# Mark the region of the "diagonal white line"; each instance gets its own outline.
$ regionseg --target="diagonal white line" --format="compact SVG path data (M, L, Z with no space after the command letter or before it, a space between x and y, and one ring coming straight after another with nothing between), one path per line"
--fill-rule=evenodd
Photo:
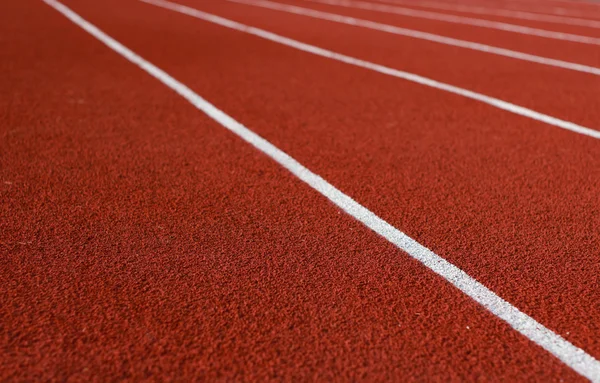
M524 2L509 0L501 4L497 2L494 7L504 9L509 11L526 12L537 15L556 15L560 17L569 17L578 18L581 20L598 21L598 14L589 10L581 12L580 8L575 9L573 8L566 8L550 4L547 2ZM388 0L374 0L385 2Z
M163 0L139 0L147 3L185 14L226 27L253 35L306 52L377 72L383 74L399 78L482 102L497 108L567 130L582 134L593 138L600 139L600 132L568 121L563 120L517 105L492 97L411 73L398 70L349 56L311 45L264 30L246 25L198 10L193 8Z
M341 209L448 281L526 337L548 351L583 376L593 381L600 382L600 362L519 310L458 268L414 240L385 221L316 174L312 172L286 153L244 126L197 94L185 85L132 51L56 0L42 0L111 49L137 66L180 95L198 109L227 129L271 158L294 175L324 196ZM215 17L207 14L206 17Z
M379 0L379 1L396 4L434 9L460 12L503 17L525 20L546 22L569 25L581 26L593 28L600 28L600 21L563 16L548 15L523 11L492 8L483 7L449 3L434 1L421 1L389 0Z
M522 10L522 6L526 6L528 11L544 14L551 14L563 16L569 16L597 20L599 16L597 13L581 12L580 13L577 9L558 7L549 8L545 7L540 8L535 6L535 4L531 4L535 7L532 8L531 5L527 6L528 5L513 3L516 5L510 6L512 10L513 9L517 9Z
M264 0L229 0L227 1L248 5L261 7L310 17L335 22L351 25L408 37L420 39L447 45L455 46L468 49L541 64L596 75L600 75L600 68L554 59L492 46L438 35L420 31L408 29L372 21L306 8Z
M361 1L335 0L307 0L317 3L347 7L400 15L446 22L500 30L504 31L553 39L595 45L600 45L600 38L546 30L507 23L493 21L428 11L425 11L390 5L370 3Z

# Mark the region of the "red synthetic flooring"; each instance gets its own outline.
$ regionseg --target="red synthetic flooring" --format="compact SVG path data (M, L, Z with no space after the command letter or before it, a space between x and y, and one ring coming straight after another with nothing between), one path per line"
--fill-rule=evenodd
M480 3L476 4L459 2L461 3L433 0L433 4L428 0L404 1L406 0L375 0L371 2L378 5L397 6L417 10L471 18L482 19L542 29L552 31L598 37L600 36L600 28L562 22L563 23L545 20L535 20L513 16L517 14L528 11L512 11L513 17L494 15L493 12L500 10L504 11L512 9L498 8L498 3ZM446 8L450 5L457 6L466 6L466 8L474 8L481 11L488 12L483 14L479 13L469 12L465 10L454 10ZM305 6L307 3L298 2L298 6ZM448 29L449 34L453 32L454 27ZM600 7L596 7L595 13L600 12ZM344 8L337 8L336 12ZM468 37L468 29L466 29L466 34ZM442 4L442 8L439 7L438 4ZM403 22L410 22L408 19Z
M577 381L586 379L440 277L330 203L317 192L39 0L5 1L0 12L0 268L0 381L538 381ZM126 46L165 71L399 229L475 278L507 301L598 360L600 352L600 140L529 119L466 98L304 52L134 0L64 0L64 4ZM218 0L177 0L198 9L328 49L486 94L594 129L600 129L600 77L321 20ZM293 4L479 42L599 67L599 47L292 0L284 1ZM592 9L590 4L559 2L575 11ZM544 1L527 2L539 8Z

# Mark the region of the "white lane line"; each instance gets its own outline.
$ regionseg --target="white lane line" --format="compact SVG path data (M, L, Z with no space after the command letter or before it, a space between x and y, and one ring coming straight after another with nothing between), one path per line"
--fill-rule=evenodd
M524 1L510 0L508 1L516 4L531 5L536 5L534 4L546 6L552 3L562 3L566 6L572 6L577 8L575 9L581 9L581 6L590 6L594 8L600 4L595 1L572 1L562 0L540 1Z
M434 42L512 58L586 73L596 75L600 75L600 68L535 55L469 41L461 40L425 32L403 28L391 25L327 12L264 0L227 0L232 2L296 14L370 29Z
M438 10L454 11L459 12L504 17L525 20L545 22L594 28L600 28L600 21L578 18L562 16L548 15L541 14L523 11L502 9L468 5L431 1L415 1L393 0L379 0L383 2L412 6L428 8Z
M570 0L552 0L550 1L543 1L543 3L554 2L562 3L575 6L578 7L583 5L584 6L596 6L600 5L600 4L594 2L595 0L591 1L583 0L584 1L578 0L574 0L576 1ZM524 3L537 3L537 1L527 1Z
M234 119L217 108L178 80L132 51L56 0L42 0L111 49L139 67L185 99L218 123L250 144L271 158L294 175L324 196L341 209L436 273L529 339L545 349L581 375L593 381L600 382L600 362L516 308L460 269L431 251L385 221L316 174L312 172L287 154ZM217 16L200 13L209 19L213 19ZM227 21L218 19L222 23Z
M411 73L391 68L335 52L295 40L261 29L243 24L176 3L162 0L140 0L140 1L168 9L249 34L306 52L384 74L441 90L485 103L499 109L536 120L547 124L594 138L600 139L600 132L568 121L563 120L517 105L489 96Z
M600 16L599 14L595 13L584 12L580 12L576 10L571 10L564 8L559 7L549 8L544 7L544 8L529 7L527 9L528 11L542 14L548 14L548 13L561 16L565 16L582 18L589 19L594 19L596 22ZM515 8L510 9L515 9L523 10L519 5Z
M396 14L410 17L421 18L457 24L467 25L516 33L535 36L552 39L595 45L600 45L600 38L546 30L501 22L452 15L434 12L389 5L371 3L360 1L338 0L306 0L318 3L360 9L385 13Z
M569 10L565 8L544 6L544 4L534 3L519 3L512 1L508 1L501 4L497 3L493 4L495 7L509 11L522 12L528 12L537 15L547 15L545 16L553 15L578 18L583 20L598 21L594 14L577 12L569 12ZM482 2L476 1L478 2L470 2L470 5L477 6L486 5L490 5L491 3ZM388 0L370 0L368 1L384 2L388 2ZM444 1L444 4L456 4L453 2L448 2Z

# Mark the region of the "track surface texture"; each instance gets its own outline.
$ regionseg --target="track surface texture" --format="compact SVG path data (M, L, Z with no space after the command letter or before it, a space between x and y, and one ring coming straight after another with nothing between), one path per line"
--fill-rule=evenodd
M170 381L435 381L600 382L600 139L592 133L600 130L600 75L557 67L266 7L260 0L176 0L177 4L359 60L458 87L588 129L592 135L566 129L552 122L381 71L316 54L147 1L131 0L5 0L0 10L0 382ZM475 0L426 2L417 0L345 1L277 0L278 6L290 5L600 68L600 46L354 7L355 3L382 5L504 23L600 39L600 27L506 17L507 11L600 21L600 3L571 0ZM485 304L486 299L467 295L460 283L416 260L411 250L398 246L317 188L229 130L165 84L65 16L65 8L173 78L380 218L475 280L551 335L550 341L540 341ZM557 356L551 343L557 339L573 349ZM457 6L486 9L487 14L448 9Z

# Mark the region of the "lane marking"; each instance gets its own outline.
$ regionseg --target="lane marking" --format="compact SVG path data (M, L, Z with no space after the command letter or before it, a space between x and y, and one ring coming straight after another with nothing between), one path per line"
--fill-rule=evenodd
M250 26L179 4L163 0L138 0L140 1L184 14L209 22L252 35L302 51L348 64L434 88L482 102L497 108L560 128L598 139L600 139L600 132L571 122L560 119L517 105L489 96L428 78L411 73L391 68L328 50L276 34L265 30Z
M549 12L556 15L563 16L579 17L580 18L592 19L597 22L599 15L595 13L591 14L588 12L583 13L576 10L570 10L566 8L555 7L550 9L546 8L534 8L533 9L529 8L528 10L545 14Z
M447 45L454 46L512 58L570 70L596 75L600 75L600 68L544 57L526 53L468 41L456 39L435 34L408 29L372 21L306 8L264 0L226 0L232 2L247 5L261 7L273 10L286 12L310 17L385 32L398 35L420 39Z
M526 1L508 0L511 2L518 4L531 4L548 5L548 3L562 3L568 6L572 6L576 9L581 9L581 6L592 6L593 8L600 5L594 1L576 1L562 0L540 1Z
M293 158L216 107L189 88L158 67L143 58L108 35L67 7L55 0L42 0L111 49L143 70L188 101L199 110L236 135L268 156L325 197L338 207L436 273L529 339L555 356L581 375L593 381L600 382L600 362L504 300L482 284L454 265L439 256L385 221L322 178L305 167Z
M600 45L600 38L553 31L500 22L446 14L428 11L417 10L403 7L381 4L370 3L361 1L339 0L305 0L313 2L330 5L347 7L372 11L395 14L411 17L427 19L465 25L469 25L484 28L493 29L546 38L595 45Z
M592 5L590 6L595 6L600 5L593 1L589 1L585 0L584 1L578 0L553 0L549 1L542 1L545 2L556 2L563 3L571 5L578 7L582 5L585 6ZM526 1L526 3L537 3L537 1ZM511 0L514 1L516 0Z
M585 20L598 21L598 15L592 11L592 15L589 11L582 13L580 8L576 9L560 7L555 5L551 5L546 2L543 4L539 2L525 2L507 1L502 4L496 3L495 6L501 9L518 12L522 11L540 15L554 15L579 18ZM488 2L475 1L469 3L474 6L487 5L486 6L491 4ZM370 0L369 1L385 2L388 0ZM443 2L446 3L453 4L454 2Z
M598 21L596 14L590 15L589 11L585 13L577 12L571 12L566 8L554 7L550 8L538 3L520 3L508 1L503 4L494 4L500 8L508 11L523 12L528 12L537 15L544 15L549 16L553 15L578 18L582 20ZM470 4L475 6L486 5L490 5L490 3L472 2ZM367 1L386 2L389 0L369 0ZM453 4L450 1L449 4Z
M485 15L497 16L524 20L537 21L594 28L600 28L600 21L563 16L551 15L535 13L523 11L483 7L479 6L440 2L427 0L414 2L415 1L393 0L380 0L380 1L389 3L428 8L438 10L443 10Z

